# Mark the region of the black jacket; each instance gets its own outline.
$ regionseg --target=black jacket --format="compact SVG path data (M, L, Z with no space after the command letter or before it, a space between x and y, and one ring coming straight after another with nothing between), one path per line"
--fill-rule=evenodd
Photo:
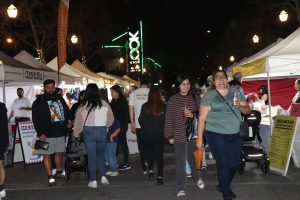
M57 95L53 97L49 97L49 96L44 94L39 96L35 100L32 105L32 118L34 126L38 136L45 134L47 138L51 138L65 136L67 132L67 123L69 119L69 109L65 101L61 96Z
M6 149L9 143L8 130L8 125L7 110L5 104L0 102L0 147L1 151L7 150Z
M142 129L143 135L143 139L147 140L151 140L164 139L164 132L165 114L165 105L160 115L157 116L148 114L147 112L147 108L148 104L147 102L142 105L142 106L140 115L138 119Z
M127 100L124 98L118 98L117 100L113 99L110 104L112 110L115 118L117 118L119 120L120 124L128 124L130 122L129 113L129 108Z

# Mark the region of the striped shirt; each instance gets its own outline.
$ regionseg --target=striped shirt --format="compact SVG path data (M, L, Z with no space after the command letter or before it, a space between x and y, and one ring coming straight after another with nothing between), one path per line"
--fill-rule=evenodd
M169 98L167 106L164 131L165 138L169 139L173 138L175 143L184 142L188 141L187 140L187 139L185 131L185 121L183 115L185 108L185 107L191 111L194 112L194 111L198 111L199 107L199 99L194 99L192 95L189 95L183 96L178 93Z

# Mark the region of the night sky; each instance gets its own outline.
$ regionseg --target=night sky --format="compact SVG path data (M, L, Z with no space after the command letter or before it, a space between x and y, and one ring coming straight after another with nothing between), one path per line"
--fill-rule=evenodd
M244 0L235 1L231 0L225 1L184 1L164 0L145 1L125 0L119 5L119 1L115 1L116 15L116 23L120 22L124 25L132 26L140 20L144 21L144 40L145 56L153 57L161 63L169 71L174 73L184 71L198 76L199 73L204 73L205 76L218 66L209 66L213 64L207 61L206 55L212 56L216 49L216 45L220 38L224 29L233 17L239 14L239 8L243 5ZM210 34L205 33L207 30L211 30Z

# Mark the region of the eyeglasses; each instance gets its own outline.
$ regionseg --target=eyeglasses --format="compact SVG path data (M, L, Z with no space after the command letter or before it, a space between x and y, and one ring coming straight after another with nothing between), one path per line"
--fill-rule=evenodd
M219 80L223 79L224 80L228 78L224 75L219 76L221 75L219 75L214 76L214 79Z

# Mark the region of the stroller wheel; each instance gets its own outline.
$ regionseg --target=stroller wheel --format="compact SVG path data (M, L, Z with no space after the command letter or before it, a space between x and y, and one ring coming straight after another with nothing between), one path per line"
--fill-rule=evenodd
M269 159L268 161L267 159L261 167L262 172L266 174L270 169L269 165L270 165Z

